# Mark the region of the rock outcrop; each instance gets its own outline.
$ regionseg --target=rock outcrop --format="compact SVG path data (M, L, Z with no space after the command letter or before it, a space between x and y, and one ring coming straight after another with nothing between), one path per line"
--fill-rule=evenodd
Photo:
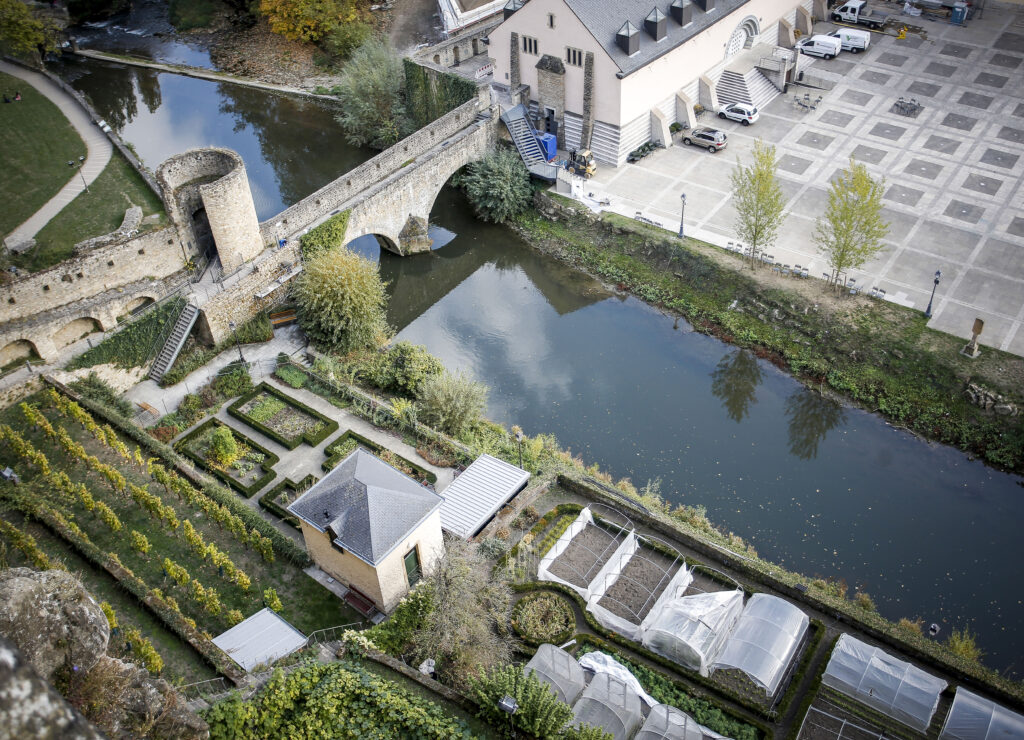
M992 411L997 415L1014 417L1020 415L1020 408L1002 395L971 382L963 392L969 402L983 409Z
M110 738L174 738L178 740L203 740L209 736L207 724L189 709L168 682L151 677L145 669L106 654L110 637L108 621L97 603L74 576L61 570L38 572L27 568L0 570L0 633L24 656L0 648L0 740L6 727L24 727L8 737L101 737L79 729L80 719L69 706L55 702L60 695L48 684L53 684L78 709ZM36 673L35 684L27 673L26 662Z

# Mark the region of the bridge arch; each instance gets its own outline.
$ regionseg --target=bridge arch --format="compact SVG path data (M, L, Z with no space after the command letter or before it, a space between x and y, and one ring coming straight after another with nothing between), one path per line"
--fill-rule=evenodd
M0 367L4 366L16 361L33 359L40 355L34 342L24 338L20 338L10 342L0 349Z
M81 339L90 334L102 331L102 327L99 321L93 317L83 316L72 320L64 325L53 334L52 340L55 347L59 349Z

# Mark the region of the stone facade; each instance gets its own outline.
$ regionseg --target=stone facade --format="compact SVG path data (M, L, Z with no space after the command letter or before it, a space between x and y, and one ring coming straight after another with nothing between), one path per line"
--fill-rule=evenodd
M417 52L412 56L418 63L425 66L433 65L444 68L452 67L474 56L486 53L487 47L485 41L489 32L501 22L500 16L486 22L473 27L437 44L432 45Z
M589 149L593 132L594 118L593 106L594 84L594 54L591 50L585 53L584 70L583 111L583 119L580 149Z
M415 547L423 573L429 573L444 553L444 548L440 520L440 508L438 508L399 544L375 567L347 551L342 552L332 544L331 537L328 533L319 531L300 519L303 536L309 553L319 567L344 585L352 587L371 599L381 612L390 613L408 592L410 587L405 569L404 556Z
M547 118L549 111L553 112L552 119L559 148L565 149L563 120L565 109L565 66L561 59L548 55L543 55L536 64L538 85L537 91L538 107L538 115L537 128L541 131L547 131Z

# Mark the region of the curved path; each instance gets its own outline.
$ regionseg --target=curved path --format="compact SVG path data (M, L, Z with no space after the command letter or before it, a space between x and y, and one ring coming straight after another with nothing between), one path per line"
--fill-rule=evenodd
M26 221L9 234L6 240L14 251L20 251L17 246L31 239L54 217L87 187L83 184L91 184L105 168L112 154L112 143L92 120L89 114L77 101L40 73L0 60L0 70L20 79L29 84L55 104L73 126L86 145L87 157L79 173L73 171L69 180L63 188Z

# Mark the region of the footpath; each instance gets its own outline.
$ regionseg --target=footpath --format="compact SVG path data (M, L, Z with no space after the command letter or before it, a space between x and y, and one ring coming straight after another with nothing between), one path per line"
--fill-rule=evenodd
M0 60L0 71L20 79L33 87L55 104L75 129L86 145L88 156L78 172L70 172L70 179L59 192L7 237L6 241L11 251L22 251L32 245L31 241L42 228L89 185L94 182L107 165L112 154L112 144L77 101L40 73Z

